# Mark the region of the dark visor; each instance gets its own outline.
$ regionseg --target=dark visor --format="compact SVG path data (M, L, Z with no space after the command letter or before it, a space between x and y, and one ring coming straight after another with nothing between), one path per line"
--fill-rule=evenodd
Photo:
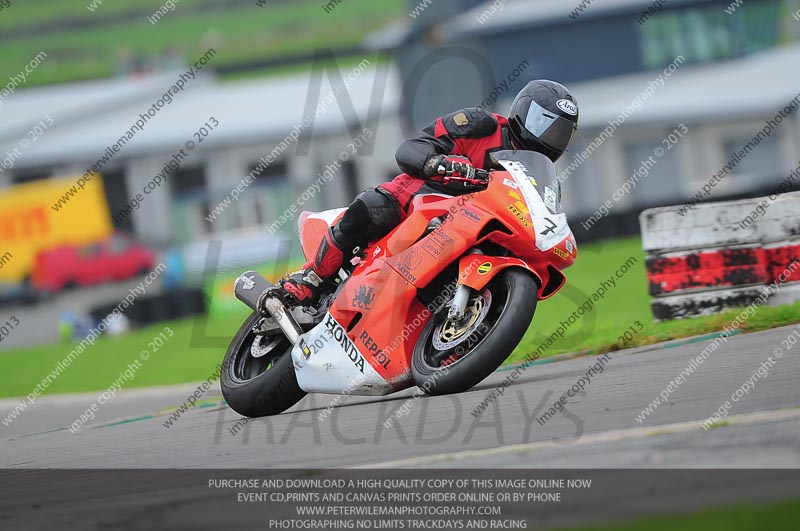
M569 144L575 131L576 127L575 123L569 120L547 110L540 106L533 100L530 105L525 124L525 129L533 135L535 139L549 147L560 152L565 151Z

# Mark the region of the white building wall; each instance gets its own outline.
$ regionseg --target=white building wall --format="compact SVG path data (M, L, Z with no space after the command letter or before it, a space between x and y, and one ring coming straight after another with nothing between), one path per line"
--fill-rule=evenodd
M144 242L151 245L167 245L173 242L174 236L174 231L171 207L172 203L169 180L166 185L162 185L149 194L145 196L140 208L132 212L133 223L135 234ZM132 198L141 193L150 180L161 171L163 164L161 157L154 156L145 158L131 159L128 163L126 169L126 182L128 197Z

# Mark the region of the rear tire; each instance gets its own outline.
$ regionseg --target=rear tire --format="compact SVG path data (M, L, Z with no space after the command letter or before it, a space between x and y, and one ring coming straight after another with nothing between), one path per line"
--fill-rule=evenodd
M415 384L429 395L440 395L463 392L477 385L501 365L517 346L524 336L533 318L537 303L538 281L528 272L519 268L508 268L503 271L488 284L483 293L490 292L489 307L482 319L475 323L476 331L464 335L463 343L456 347L439 350L433 345L433 337L438 327L432 318L424 328L415 347L412 358L412 372ZM480 331L480 326L489 327L488 331Z
M246 417L260 417L282 413L301 400L307 394L298 385L291 355L292 345L279 330L273 336L263 336L262 345L273 345L263 357L254 357L251 352L251 348L257 337L253 330L262 317L255 313L249 317L238 331L225 354L220 379L221 391L228 405L236 412Z

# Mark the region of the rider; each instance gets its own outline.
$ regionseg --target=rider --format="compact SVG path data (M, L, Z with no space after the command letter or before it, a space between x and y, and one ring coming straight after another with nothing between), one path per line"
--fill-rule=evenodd
M327 232L320 245L315 259L281 281L283 289L292 303L308 306L318 302L323 283L337 273L346 259L352 258L354 249L364 249L369 243L385 236L407 216L414 196L427 193L459 195L482 189L486 184L474 184L460 180L449 180L450 176L476 179L476 167L488 170L494 167L490 154L498 151L515 149L541 152L555 162L566 150L577 128L578 112L576 100L563 85L549 80L536 80L528 83L513 100L508 118L486 111L480 107L463 109L442 117L423 129L419 137L403 141L396 153L396 162L403 173L390 182L363 191L355 198L338 223Z

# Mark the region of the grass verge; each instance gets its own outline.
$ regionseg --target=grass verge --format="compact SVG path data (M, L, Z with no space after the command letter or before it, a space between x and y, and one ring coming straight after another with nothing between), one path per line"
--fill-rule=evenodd
M685 515L656 516L641 518L622 524L563 529L559 531L671 531L675 530L686 531L754 531L788 529L795 526L800 514L800 501L796 500L767 505L742 505L733 507L713 509Z

